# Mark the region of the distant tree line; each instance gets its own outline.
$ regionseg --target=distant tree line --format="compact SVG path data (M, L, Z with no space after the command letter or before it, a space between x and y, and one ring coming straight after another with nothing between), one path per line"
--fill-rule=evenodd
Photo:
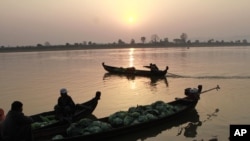
M38 43L36 46L21 46L11 47L11 49L23 49L25 48L30 49L30 48L39 50L40 48L41 50L48 49L49 51L49 47L51 49L57 50L62 49L74 49L89 48L93 47L98 48L121 47L132 47L130 46L137 47L148 47L152 46L171 47L178 47L203 46L249 46L250 44L246 39L233 41L229 41L210 39L207 41L200 42L199 40L195 40L195 41L188 40L188 36L186 33L182 33L179 38L175 38L171 43L167 37L162 39L156 34L152 34L150 38L148 39L144 36L141 37L139 42L137 42L132 38L129 43L127 43L121 39L118 39L118 42L99 44L92 41L84 41L80 43L75 43L71 44L69 43L65 43L65 45L52 45L47 41L43 44ZM10 47L1 46L0 50L4 50L4 49L8 50Z
M199 40L196 40L192 42L191 40L188 40L188 36L186 33L182 33L180 36L180 38L175 38L171 43L168 38L165 38L161 39L157 34L153 34L149 40L150 41L146 42L147 38L144 36L141 37L141 42L136 43L134 39L133 40L132 38L130 43L126 43L120 39L118 40L117 44L120 45L141 45L148 45L155 46L153 45L170 46L225 46L242 45L250 45L246 39L233 41L229 41L227 42L223 40L220 40L210 39L207 41L200 42Z

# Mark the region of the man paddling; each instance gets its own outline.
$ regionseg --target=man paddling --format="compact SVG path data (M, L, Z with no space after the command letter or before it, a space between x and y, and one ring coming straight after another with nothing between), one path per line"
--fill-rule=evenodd
M155 72L159 71L159 69L156 64L149 63L151 64L148 66L143 66L150 69L152 71L150 72Z

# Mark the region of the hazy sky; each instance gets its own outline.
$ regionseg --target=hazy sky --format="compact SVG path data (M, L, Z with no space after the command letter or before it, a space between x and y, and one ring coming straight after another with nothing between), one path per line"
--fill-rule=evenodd
M150 40L152 34L156 34L161 38L169 38L169 42L175 38L179 38L182 33L186 33L191 41L198 39L201 41L206 41L210 39L215 39L227 41L241 40L246 39L250 41L250 0L0 0L0 46L17 46L43 44L48 41L52 45L71 43L80 43L84 41L90 41L98 43L110 43L117 42L119 38L128 43L133 38L137 42L141 42L140 38L145 35L146 41Z

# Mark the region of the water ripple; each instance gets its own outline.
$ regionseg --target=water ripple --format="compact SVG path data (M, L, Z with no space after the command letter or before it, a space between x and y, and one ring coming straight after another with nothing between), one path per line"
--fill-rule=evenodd
M170 74L165 77L178 78L188 78L203 79L250 79L250 76L219 76L221 75L215 76L188 76L182 75Z

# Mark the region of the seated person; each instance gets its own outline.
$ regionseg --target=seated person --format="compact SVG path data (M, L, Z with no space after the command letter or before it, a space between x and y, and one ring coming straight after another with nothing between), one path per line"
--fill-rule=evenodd
M55 109L55 111L57 118L61 119L61 118L65 117L69 117L74 114L76 107L75 103L74 102L70 96L68 94L67 89L63 88L60 91L60 97L58 98L58 102L54 109Z
M200 95L202 90L202 85L199 85L197 90L197 88L186 88L185 91L185 95L186 95L188 99L198 101L200 99Z
M24 115L23 110L23 104L19 101L14 101L11 106L11 110L7 113L5 120L3 121L2 128L2 137L4 141L31 141L33 140L31 127L31 123L33 122L32 118L29 117Z
M150 63L150 67L151 71L155 72L153 71L159 71L158 66L157 68L156 64L154 64Z

